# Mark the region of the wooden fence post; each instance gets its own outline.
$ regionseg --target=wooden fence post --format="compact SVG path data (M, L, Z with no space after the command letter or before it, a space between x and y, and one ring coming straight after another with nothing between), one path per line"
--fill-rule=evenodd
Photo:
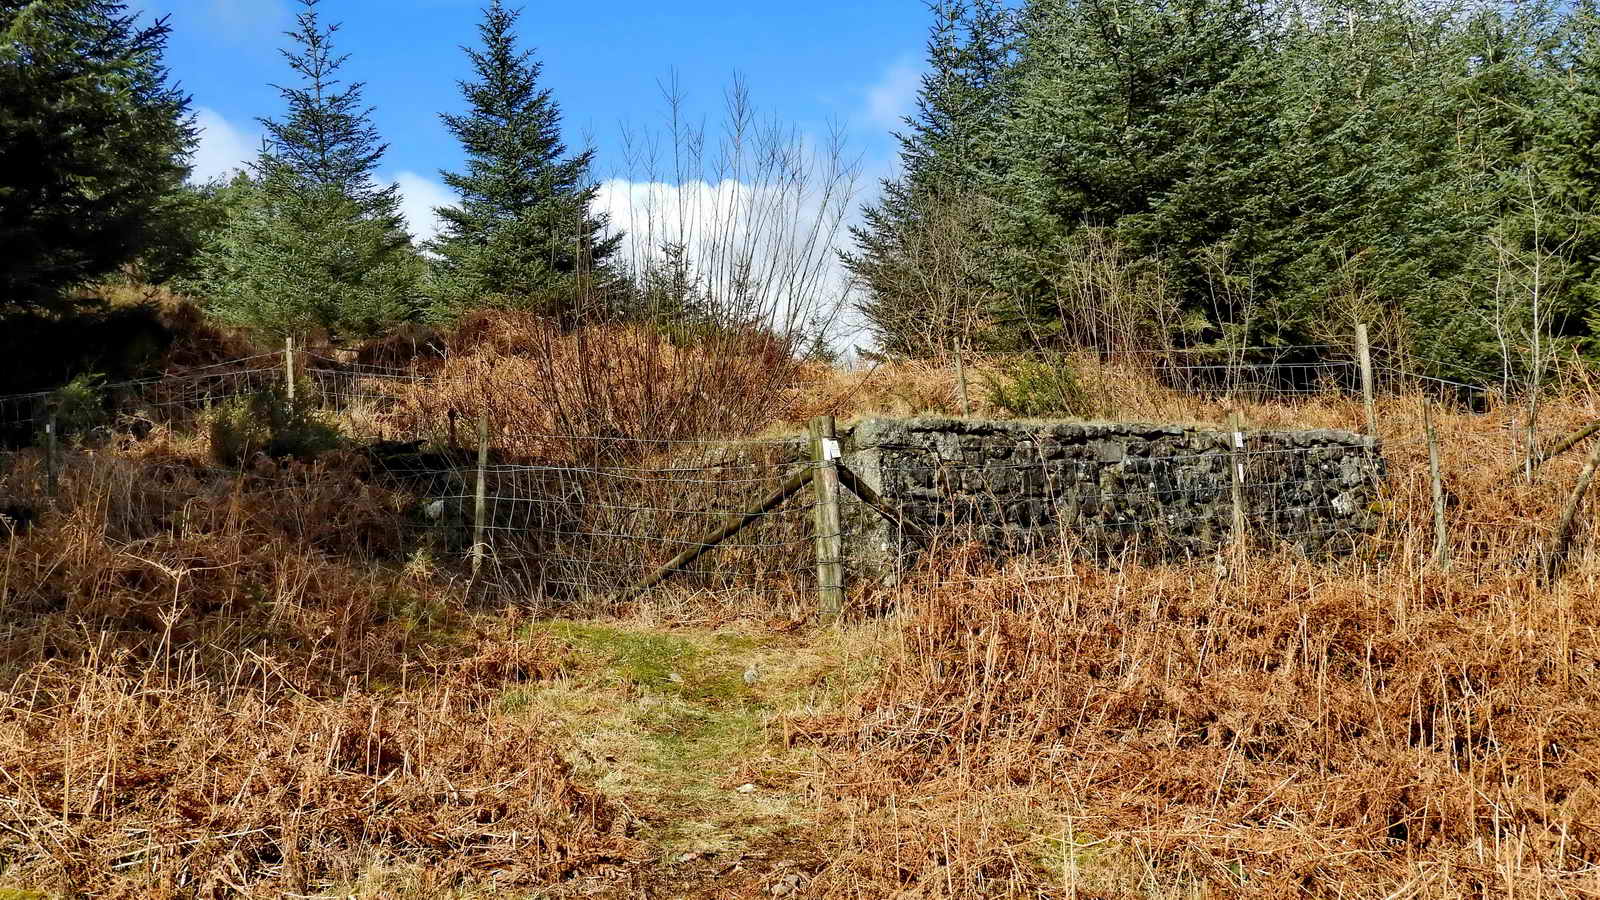
M1434 531L1433 563L1440 568L1447 568L1449 557L1448 537L1445 520L1445 507L1440 468L1440 450L1435 426L1432 400L1424 398L1424 427L1428 445L1429 465Z
M486 494L486 469L488 461L489 440L488 435L488 413L486 407L480 414L478 426L478 437L479 441L476 477L474 520L474 538L472 568L474 583L479 576L485 556Z
M1373 373L1368 333L1368 326L1364 323L1356 325L1356 342L1362 385L1362 391L1366 417L1368 435L1374 437L1378 436L1375 408Z
M1366 434L1370 437L1378 437L1378 406L1373 399L1373 349L1366 339L1366 323L1362 322L1355 329L1355 356L1362 366L1362 403L1366 408Z
M295 400L296 390L294 363L294 339L292 335L285 338L285 353L284 351L286 395L291 406Z
M813 484L816 502L815 519L815 543L817 560L819 615L823 621L833 621L841 615L844 602L844 582L842 522L839 506L838 460L841 454L836 429L836 422L833 416L819 416L811 420L810 429L814 463Z
M954 345L954 350L958 385L959 399L963 417L970 417L971 413L968 386L961 347L958 339Z
M1235 547L1244 548L1247 530L1244 489L1245 485L1245 445L1240 414L1237 410L1230 410L1228 421L1229 433L1227 437L1230 453L1230 461L1233 539Z
M46 461L47 493L52 498L56 497L58 482L58 426L56 413L52 410L46 424Z

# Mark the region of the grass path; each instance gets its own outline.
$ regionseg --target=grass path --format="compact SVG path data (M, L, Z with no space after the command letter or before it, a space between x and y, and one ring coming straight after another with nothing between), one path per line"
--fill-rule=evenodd
M582 778L627 807L641 824L638 835L658 852L651 891L673 889L693 897L698 882L709 892L713 881L782 877L782 868L813 868L819 822L805 788L823 762L812 750L789 746L782 724L783 717L834 709L871 678L877 664L880 629L815 629L792 634L652 625L635 622L588 623L556 621L531 626L570 647L568 674L552 681L518 688L503 698L509 710L538 719L562 747Z

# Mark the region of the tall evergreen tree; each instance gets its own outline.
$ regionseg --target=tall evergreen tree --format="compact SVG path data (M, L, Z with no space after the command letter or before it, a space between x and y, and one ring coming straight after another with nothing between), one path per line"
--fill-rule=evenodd
M361 82L344 84L336 77L348 57L334 54L332 39L340 26L320 24L315 0L303 0L295 31L287 32L295 46L282 52L300 85L278 88L289 110L284 120L261 119L270 137L253 166L253 184L248 196L203 260L211 310L222 320L279 335L293 335L321 329L334 338L370 336L419 313L418 284L423 264L413 250L400 208L398 185L378 186L373 175L386 149L371 121L372 108L363 104Z
M607 218L591 211L598 188L589 181L593 150L570 156L560 134L561 109L549 90L539 86L542 65L529 50L518 50L515 29L520 13L493 0L478 28L482 46L465 49L477 77L459 84L470 111L441 116L448 130L460 141L468 161L464 172L442 172L444 181L459 194L459 203L438 209L444 227L432 248L438 257L437 277L446 312L473 305L492 304L528 307L555 314L571 313L581 281L609 258L620 244L621 235L609 235Z
M111 273L147 250L158 237L157 223L188 173L186 158L195 143L188 96L169 83L163 56L170 30L165 19L142 25L123 3L98 0L35 0L0 4L0 248L0 313L9 308L56 308L67 290Z
M1251 291L1201 291L1207 259L1235 260L1248 254L1228 245L1233 237L1248 239L1262 213L1250 197L1272 180L1274 80L1270 52L1273 29L1253 0L1077 0L1062 4L1033 4L1026 17L1015 101L996 142L1006 160L995 224L1004 262L1002 324L1019 337L1048 342L1073 340L1077 323L1060 321L1058 293L1070 289L1069 250L1083 229L1110 229L1111 240L1135 257L1163 256L1192 308L1211 301L1233 306Z
M863 285L862 311L882 348L891 352L924 355L948 352L954 343L968 341L990 290L982 263L982 191L998 172L991 136L1009 106L1008 80L1014 61L1014 14L1000 0L929 0L934 20L927 45L928 72L921 78L915 114L906 118L904 131L896 135L900 148L900 174L882 182L880 200L862 210L863 225L852 228L855 250L842 255L844 265Z
M1523 206L1516 216L1519 241L1530 252L1542 252L1565 263L1566 282L1553 313L1552 325L1558 334L1578 344L1590 358L1600 358L1600 12L1591 0L1584 0L1573 13L1568 31L1570 44L1564 64L1551 78L1547 104L1542 107L1530 181L1538 187L1534 196L1543 198L1542 211ZM1534 237L1534 212L1544 216L1539 235Z

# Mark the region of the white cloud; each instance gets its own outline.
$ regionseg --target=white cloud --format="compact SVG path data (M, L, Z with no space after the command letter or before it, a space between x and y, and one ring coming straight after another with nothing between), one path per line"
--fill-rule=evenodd
M622 259L636 275L662 260L663 245L683 244L687 263L711 298L736 297L744 265L755 290L754 307L774 328L803 330L813 316L828 316L846 292L846 278L836 253L848 200L848 184L839 184L828 194L825 181L813 177L753 185L730 179L718 181L694 180L678 184L615 178L600 183L593 210L609 215L611 226L625 234Z
M892 131L903 129L903 118L914 110L917 93L921 85L922 68L908 55L900 59L886 69L875 83L867 89L865 114L867 119L873 126Z
M419 243L434 239L440 228L440 222L434 211L435 207L446 206L456 202L453 193L443 184L411 171L403 171L396 174L393 180L399 186L402 197L402 210L414 238Z
M244 168L247 162L254 159L260 143L259 136L241 130L233 126L219 112L207 107L197 107L196 122L200 131L197 148L191 161L192 167L191 182L204 183L218 177L230 177L234 171Z

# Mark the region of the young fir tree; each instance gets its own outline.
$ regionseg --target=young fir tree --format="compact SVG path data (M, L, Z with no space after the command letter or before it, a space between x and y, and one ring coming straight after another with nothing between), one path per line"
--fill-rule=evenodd
M159 241L159 224L188 173L186 158L195 143L188 96L169 84L162 58L170 31L165 19L141 25L123 3L92 0L36 0L24 3L0 3L0 249L0 315L9 308L56 308L68 290L112 273Z
M530 51L518 50L514 29L520 13L493 0L479 26L482 47L465 49L477 78L459 84L470 112L440 116L448 129L460 142L468 159L465 172L442 172L444 181L459 194L459 203L438 209L443 231L430 248L437 254L436 275L444 315L478 304L519 307L562 316L571 314L584 283L619 246L621 235L609 235L607 218L590 210L598 188L589 181L592 150L569 157L560 135L560 109L549 90L538 86L542 67Z
M362 102L363 83L342 84L336 76L348 57L334 54L332 40L339 26L322 26L316 11L317 0L305 0L294 31L288 33L295 46L282 52L301 83L279 89L289 108L284 120L261 119L269 137L254 165L249 196L202 260L211 311L224 321L285 337L322 329L332 338L372 336L418 313L417 287L422 267L405 228L398 185L380 186L372 176L386 149L371 121L372 109Z
M915 115L905 119L906 131L898 135L902 173L882 182L880 201L863 209L863 225L852 229L856 251L842 255L843 264L866 288L860 307L883 350L918 356L942 354L971 340L975 315L988 295L987 273L980 261L984 242L978 198L997 167L989 139L1008 107L1007 81L1014 59L1013 13L999 0L930 0L934 20L928 43L929 72L921 79Z

